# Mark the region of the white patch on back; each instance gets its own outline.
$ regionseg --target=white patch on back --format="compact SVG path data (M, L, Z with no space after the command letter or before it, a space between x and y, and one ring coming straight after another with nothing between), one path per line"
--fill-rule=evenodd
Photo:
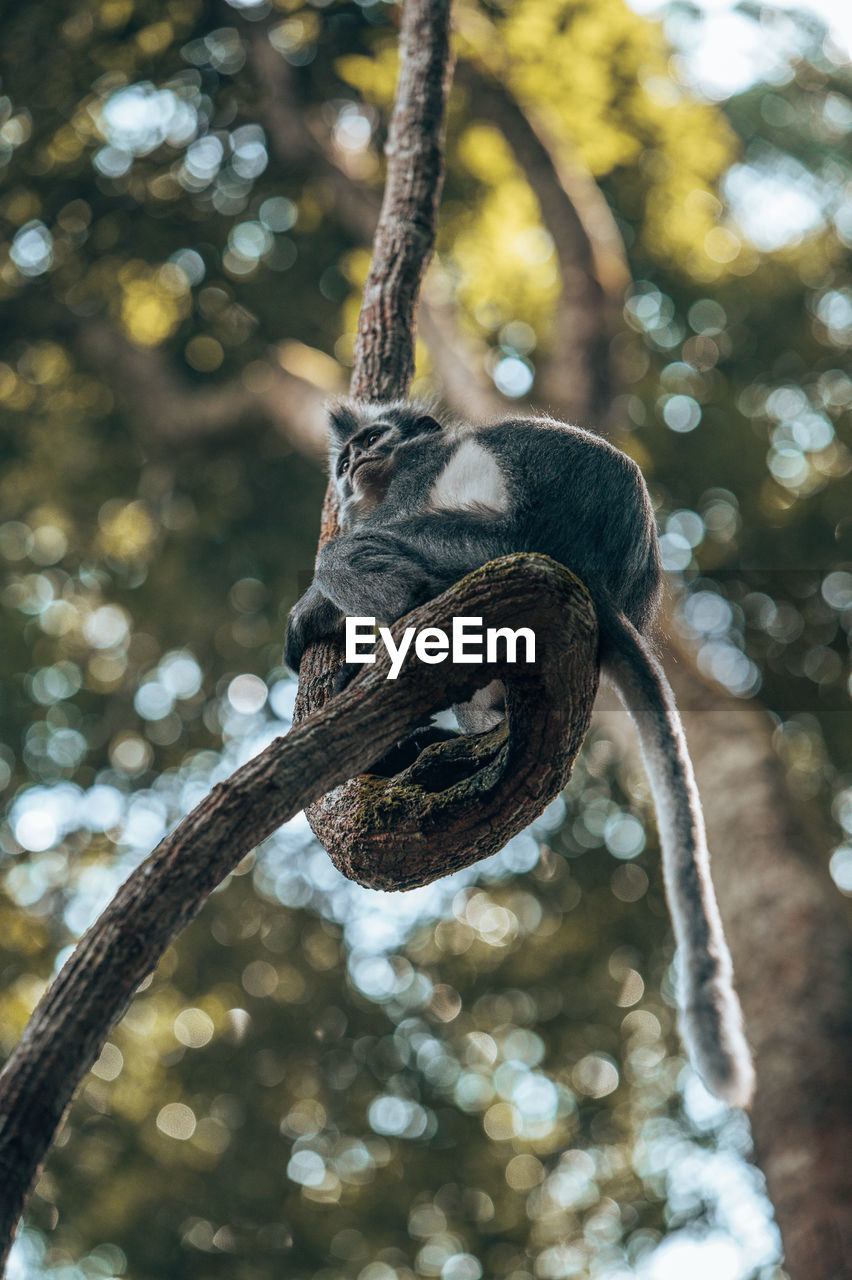
M458 704L453 708L460 728L464 733L480 733L496 727L505 717L505 686L498 680L493 680L485 688L475 691L470 700L463 704Z
M433 510L458 511L473 511L485 509L500 513L508 511L510 506L508 490L501 471L493 455L474 439L468 438L463 440L435 481L429 496L429 507Z

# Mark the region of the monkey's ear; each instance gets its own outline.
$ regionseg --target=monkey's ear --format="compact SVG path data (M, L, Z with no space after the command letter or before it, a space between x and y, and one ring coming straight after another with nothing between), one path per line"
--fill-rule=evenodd
M347 441L356 431L359 426L359 421L353 409L345 403L340 402L329 406L329 421L331 440L332 444L340 445Z
M418 414L413 425L415 430L418 434L426 432L439 431L443 430L442 424L436 420L433 416L426 414Z

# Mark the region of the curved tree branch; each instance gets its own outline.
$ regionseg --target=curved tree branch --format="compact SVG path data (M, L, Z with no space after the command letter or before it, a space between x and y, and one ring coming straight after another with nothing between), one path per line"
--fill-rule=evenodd
M462 700L484 679L505 679L515 668L503 661L476 666L423 666L410 655L396 680L387 679L390 663L386 653L348 688L220 784L132 874L74 952L38 1006L0 1078L0 1272L5 1264L19 1215L76 1088L96 1058L109 1031L127 1007L139 983L152 972L166 947L199 911L211 892L249 851L302 808L369 765L425 717L451 699ZM428 623L449 629L454 615L475 611L495 626L544 601L544 625L551 644L540 646L538 659L515 705L515 716L521 723L550 699L572 710L552 716L551 733L564 739L560 764L565 778L585 732L597 684L597 630L588 597L571 573L543 557L521 556L491 563L396 624L393 630L398 644L406 625ZM519 815L524 807L528 780L521 780L515 799ZM576 636L576 652L566 657L565 634ZM421 883L433 877L434 868L425 868Z
M505 661L438 671L409 661L401 679L386 681L388 661L379 661L343 694L327 702L338 655L321 645L306 657L300 697L300 723L208 797L128 880L68 962L38 1007L0 1079L0 1254L4 1261L29 1190L76 1088L111 1028L163 951L243 855L296 811L366 767L446 701L460 701L484 680L508 680L517 670ZM416 622L447 623L461 610L504 621L535 617L542 647L534 674L508 684L509 729L484 744L442 744L427 752L371 811L377 819L362 842L344 841L347 870L378 884L411 886L496 849L531 820L564 783L585 732L597 686L597 635L594 614L584 588L562 567L541 557L520 556L485 567L413 615ZM439 137L447 91L449 0L407 0L403 25L403 73L390 136L391 166L361 323L353 386L354 394L384 398L405 394L413 368L413 321L420 282L434 239L442 156ZM418 871L401 858L400 846L387 839L388 818L400 815L409 799L408 826L413 829L439 810L436 787L451 794L440 802L462 828L451 862L426 857ZM358 832L356 801L362 798L365 779L350 784L345 804L327 798L322 813L343 819L350 835ZM324 534L331 537L337 519L333 505L327 503ZM565 645L565 620L574 617L571 658ZM119 352L128 362L140 355L132 348ZM511 773L515 786L494 793ZM471 787L478 787L478 804L470 805Z
M376 775L352 778L307 809L312 827L334 863L346 876L370 887L395 890L420 886L491 855L532 822L567 784L574 759L587 731L597 690L597 629L592 605L584 586L564 568L545 557L517 554L493 562L464 579L470 617L490 616L493 625L528 626L535 632L537 651L550 656L547 670L507 667L507 721L487 734L455 737L422 750L405 770L390 778ZM434 625L431 604L409 614L408 625ZM497 573L501 572L499 602L492 597ZM454 701L448 682L443 705Z

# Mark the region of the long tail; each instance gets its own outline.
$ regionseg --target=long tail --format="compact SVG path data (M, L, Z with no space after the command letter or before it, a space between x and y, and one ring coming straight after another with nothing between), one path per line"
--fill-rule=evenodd
M693 1062L710 1091L735 1106L747 1106L753 1092L754 1074L739 1003L732 984L732 965L711 880L703 814L681 722L670 685L660 665L641 636L620 611L606 609L602 665L636 725L656 807L667 895L681 958L680 1021L682 1035Z

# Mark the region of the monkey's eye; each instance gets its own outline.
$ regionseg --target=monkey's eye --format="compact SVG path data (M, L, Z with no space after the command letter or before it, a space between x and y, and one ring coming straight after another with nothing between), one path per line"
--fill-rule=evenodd
M367 439L367 445L371 446L378 441L381 437L383 433L380 431L374 431L370 433Z
M344 460L340 466L340 472L344 473L348 471L350 467L350 463L349 460Z

